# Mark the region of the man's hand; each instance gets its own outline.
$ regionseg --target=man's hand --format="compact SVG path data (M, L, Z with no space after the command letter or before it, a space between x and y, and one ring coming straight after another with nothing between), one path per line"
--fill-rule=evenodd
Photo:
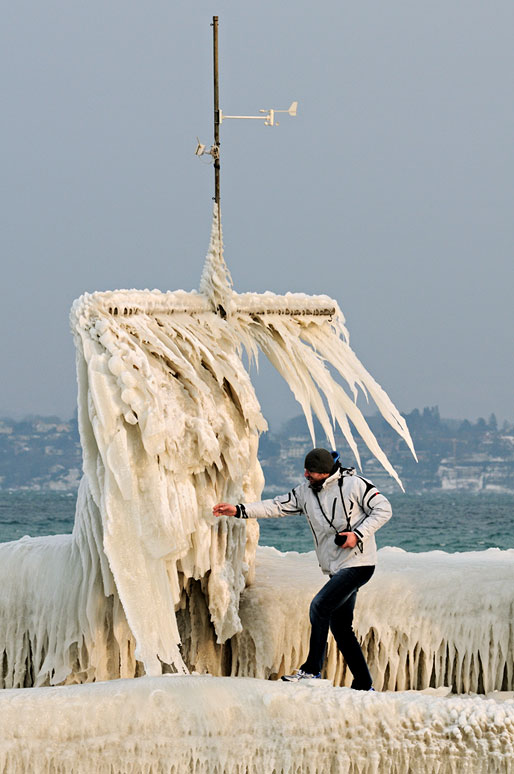
M219 503L213 507L213 514L218 517L221 516L235 516L237 510L236 506L226 503Z
M346 540L342 547L343 548L353 548L357 545L358 541L357 535L353 532L341 532L337 534L346 535Z

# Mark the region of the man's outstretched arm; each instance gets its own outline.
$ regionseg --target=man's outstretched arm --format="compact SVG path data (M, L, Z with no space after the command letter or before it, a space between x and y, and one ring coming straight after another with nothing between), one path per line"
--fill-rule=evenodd
M244 518L273 518L302 513L303 509L298 499L294 488L291 492L271 499L258 502L235 505L227 503L219 503L213 507L213 514L216 516L232 516Z

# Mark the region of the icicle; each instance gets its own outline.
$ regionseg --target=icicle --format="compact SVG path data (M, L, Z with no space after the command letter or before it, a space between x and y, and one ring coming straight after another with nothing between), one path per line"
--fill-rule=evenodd
M356 403L359 388L374 399L382 415L406 442L415 456L413 445L406 423L382 389L360 363L346 341L347 334L342 321L342 316L338 311L334 320L321 316L286 316L269 314L253 315L248 332L289 385L304 412L314 446L315 440L312 412L317 416L328 439L334 449L333 423L338 423L360 466L360 460L358 450L348 423L349 418L372 453L403 490L400 479L381 448ZM331 375L325 363L333 366L350 387L354 399L349 397ZM271 313L274 307L280 309L281 299L266 293L266 307ZM241 314L237 319L240 334L243 339L241 331L247 324L245 319ZM330 409L332 420L328 417L323 398Z

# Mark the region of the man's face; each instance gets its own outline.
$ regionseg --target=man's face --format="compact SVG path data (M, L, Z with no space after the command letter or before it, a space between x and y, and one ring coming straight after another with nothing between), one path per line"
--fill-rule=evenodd
M305 470L304 474L305 478L309 481L310 484L318 484L328 478L330 474L328 473L321 473L313 472Z

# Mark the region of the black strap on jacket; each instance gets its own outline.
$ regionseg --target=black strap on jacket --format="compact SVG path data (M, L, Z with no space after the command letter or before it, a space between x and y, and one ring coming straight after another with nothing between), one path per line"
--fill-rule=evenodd
M330 521L325 513L321 504L317 489L312 489L315 495L322 514L328 525L338 534L339 530L334 525L335 513L337 498L334 499L332 507L332 515ZM347 509L342 492L343 480L342 472L338 480L339 491L346 522L346 529L342 531L352 532L350 516Z

